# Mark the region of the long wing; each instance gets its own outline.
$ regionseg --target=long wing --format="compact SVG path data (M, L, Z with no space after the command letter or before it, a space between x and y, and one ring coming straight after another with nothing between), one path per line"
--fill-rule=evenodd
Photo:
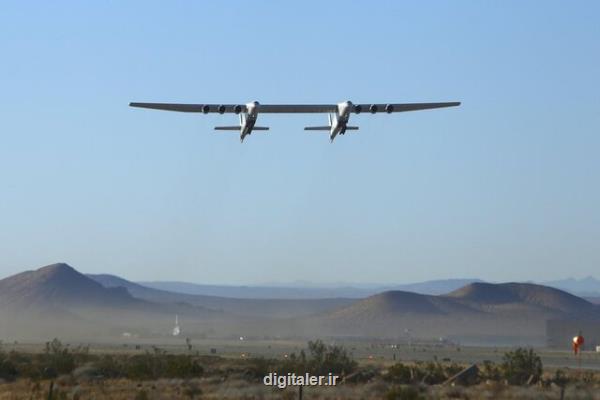
M129 105L133 107L162 110L184 112L207 113L236 113L235 107L240 106L239 112L246 112L246 105L220 104L189 104L167 103L149 103L131 102Z
M207 113L234 113L247 112L247 105L225 104L189 104L167 103L147 103L131 102L130 106L135 107L162 110L184 112ZM358 112L401 112L458 106L461 102L445 102L443 103L410 103L388 104L354 104L351 111ZM334 104L278 104L274 105L266 104L261 104L257 106L258 113L329 113L338 111L338 105Z
M393 104L395 103L381 104L354 104L354 112L361 110L358 112L378 112L376 113L385 112L401 112L421 110L460 106L461 102L439 102L437 103L401 103Z
M184 112L209 113L234 113L247 112L247 105L225 104L188 104L166 103L147 103L133 102L128 105L133 107L162 110ZM335 112L337 109L337 105L279 105L260 104L257 107L259 113L322 113Z

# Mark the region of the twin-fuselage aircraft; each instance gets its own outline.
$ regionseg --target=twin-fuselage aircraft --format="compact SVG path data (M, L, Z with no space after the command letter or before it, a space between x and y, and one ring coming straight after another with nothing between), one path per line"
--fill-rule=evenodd
M349 118L351 113L359 114L363 112L376 113L390 113L450 107L458 106L461 102L421 103L377 104L354 104L348 101L337 104L298 104L294 105L276 104L260 104L257 100L244 105L238 104L186 104L164 103L143 103L133 102L129 105L133 107L183 112L204 113L217 113L221 114L232 113L239 115L240 124L235 126L217 126L214 130L239 131L241 142L254 131L264 131L270 128L255 125L259 113L267 114L274 113L327 113L329 118L329 125L323 126L311 126L303 128L308 131L325 131L329 133L329 138L333 142L337 135L343 135L350 130L358 130L358 127L348 125Z

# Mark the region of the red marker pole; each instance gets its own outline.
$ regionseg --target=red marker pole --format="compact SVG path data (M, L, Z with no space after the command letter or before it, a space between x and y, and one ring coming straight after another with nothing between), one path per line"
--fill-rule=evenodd
M584 338L580 331L579 335L575 336L573 339L573 349L576 359L577 357L577 362L579 373L581 373L581 353L580 349L583 345L584 343Z

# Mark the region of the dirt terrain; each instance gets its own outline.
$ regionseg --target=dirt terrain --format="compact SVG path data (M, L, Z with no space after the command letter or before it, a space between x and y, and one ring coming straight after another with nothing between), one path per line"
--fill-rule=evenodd
M52 399L294 399L298 396L298 387L282 389L264 386L261 378L276 365L285 365L292 355L306 349L306 341L222 340L191 341L190 346L181 340L174 339L158 341L139 340L117 343L96 343L83 346L79 343L63 343L57 354L63 354L66 348L75 356L76 364L70 372L57 374L53 377L25 376L0 381L0 399L47 399L52 384ZM536 350L544 367L540 378L527 384L510 384L502 377L491 378L501 366L506 353L515 349L507 348L464 347L449 344L419 343L401 345L379 341L348 341L324 342L327 348L344 348L356 364L352 373L344 373L345 379L336 387L304 387L305 399L425 399L429 398L444 399L456 398L487 399L511 398L516 399L559 399L564 387L566 398L600 399L600 354L585 351L579 360L567 351ZM112 368L123 364L123 360L135 360L138 356L146 364L171 357L197 361L197 369L188 370L180 366L175 369L167 366L155 372L157 377L149 380L144 369L126 376L112 376L105 357L112 357ZM14 343L2 345L2 354L18 354L23 360L32 357L32 365L39 361L38 357L53 357L45 343ZM480 371L475 381L465 384L443 384L448 377L474 363ZM398 368L415 371L415 378L399 375L391 380L392 372Z

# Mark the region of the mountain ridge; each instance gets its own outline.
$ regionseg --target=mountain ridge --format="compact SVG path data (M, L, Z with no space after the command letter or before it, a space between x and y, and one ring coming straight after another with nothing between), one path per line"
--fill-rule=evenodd
M154 337L169 335L176 313L184 323L186 335L210 334L215 336L240 335L291 337L338 336L383 337L398 338L408 332L416 337L465 337L469 336L504 337L515 336L539 344L545 334L545 322L549 319L583 319L600 321L600 307L562 290L531 283L496 283L472 282L445 294L431 295L390 289L361 299L241 299L174 293L151 288L109 274L85 275L64 263L56 263L31 271L26 271L0 280L0 317L12 323L0 325L0 335L21 335L26 332L38 335L76 335L90 337L105 335L112 337L126 331ZM11 314L10 309L19 311Z

